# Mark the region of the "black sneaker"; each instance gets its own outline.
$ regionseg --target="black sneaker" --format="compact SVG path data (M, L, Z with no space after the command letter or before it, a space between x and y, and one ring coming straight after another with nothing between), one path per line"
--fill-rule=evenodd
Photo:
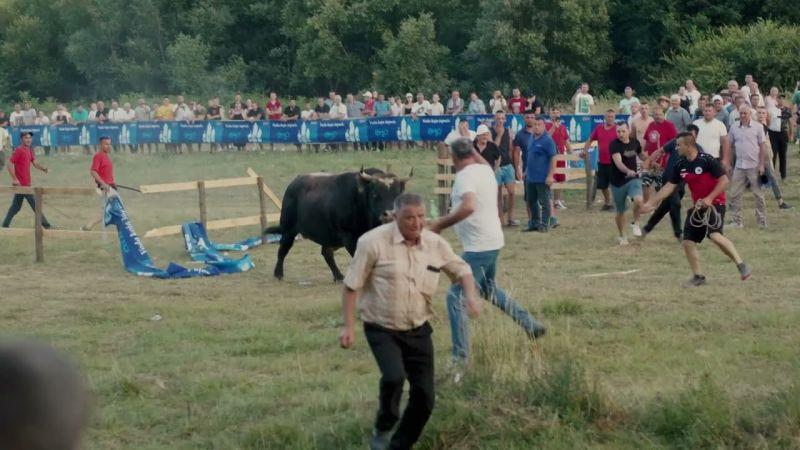
M685 285L685 287L698 287L706 284L706 277L702 275L694 275L693 278L688 281Z
M529 339L534 340L538 339L546 335L547 331L545 327L541 326L540 326L529 332L527 332Z
M779 209L783 209L785 210L792 209L792 206L784 202L779 205Z
M746 263L742 262L742 263L737 265L737 267L739 271L742 282L743 281L747 280L751 275L751 271L749 267Z

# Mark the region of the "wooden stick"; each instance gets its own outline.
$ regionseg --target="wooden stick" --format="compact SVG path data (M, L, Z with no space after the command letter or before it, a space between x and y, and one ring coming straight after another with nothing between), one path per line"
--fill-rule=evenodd
M280 210L282 210L282 202L269 187L265 183L262 190L270 199L276 207ZM246 171L247 175L252 178L257 178L258 175L252 168L248 167Z
M43 233L43 191L41 187L34 188L35 206L35 244L36 262L40 263L44 262Z
M260 222L262 231L267 229L267 214L266 210L267 204L267 198L266 193L264 189L265 186L263 178L259 176L257 179L258 192L259 196L260 218Z
M198 195L199 205L200 221L204 228L206 227L207 218L206 199L206 190L205 181L201 180L197 182Z

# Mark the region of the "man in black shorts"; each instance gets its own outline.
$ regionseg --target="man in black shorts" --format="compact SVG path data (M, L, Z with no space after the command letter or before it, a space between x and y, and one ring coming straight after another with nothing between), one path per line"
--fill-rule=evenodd
M643 212L650 212L663 200L672 194L682 179L690 189L695 206L689 210L684 227L682 244L690 266L693 272L693 277L686 286L699 286L705 284L706 278L700 272L697 244L703 241L706 236L715 244L736 264L743 281L750 277L751 271L739 255L732 242L722 235L725 210L725 190L729 182L727 175L718 160L709 155L698 150L694 137L691 133L685 132L678 135L677 140L678 151L681 156L668 182L643 206Z

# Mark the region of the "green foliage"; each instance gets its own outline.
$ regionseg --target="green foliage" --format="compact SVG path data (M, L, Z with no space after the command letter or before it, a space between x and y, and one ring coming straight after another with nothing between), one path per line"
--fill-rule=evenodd
M394 94L410 91L476 90L485 98L489 90L517 87L536 90L544 100L568 100L577 82L590 81L594 93L617 92L630 83L643 95L665 88L674 89L675 73L686 72L717 87L718 80L750 71L768 83L785 86L792 46L800 12L792 3L780 0L441 0L434 2L419 0L109 0L58 1L40 0L8 0L0 3L0 100L15 100L19 91L28 91L36 97L66 100L82 98L109 98L128 91L157 95L176 90L198 95L236 90L314 96L332 89L350 93L377 86ZM774 37L744 41L739 38L760 19L771 20ZM719 43L721 32L731 41L722 54L714 54L710 40ZM711 51L711 59L702 56L680 59L695 49ZM779 44L780 54L765 49L771 40Z
M800 51L800 26L780 24L775 22L761 20L745 28L730 26L697 35L689 45L664 59L666 69L652 78L654 83L662 89L673 89L688 78L692 78L701 90L715 90L723 88L730 78L742 79L746 73L757 74L761 89L768 90L770 86L791 86L796 79L796 58Z
M431 14L423 14L416 18L409 18L403 21L396 36L388 31L384 33L384 48L378 52L378 68L376 72L376 83L381 90L392 92L401 92L405 90L413 92L445 92L450 84L444 69L444 63L450 52L446 47L437 44L435 37L434 20Z

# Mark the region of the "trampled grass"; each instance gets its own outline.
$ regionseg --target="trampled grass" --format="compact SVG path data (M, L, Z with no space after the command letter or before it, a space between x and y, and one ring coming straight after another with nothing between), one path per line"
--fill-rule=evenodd
M437 406L418 448L438 449L613 448L800 448L800 298L798 209L780 212L768 194L769 230L757 230L749 197L746 202L745 229L726 232L755 271L752 279L742 284L734 266L708 242L701 245L701 258L710 285L692 291L681 287L690 272L665 220L646 241L623 248L616 246L612 215L584 209L578 192L566 196L569 209L559 213L562 226L548 234L522 234L515 228L506 229L506 247L501 255L499 283L549 327L549 335L533 346L509 319L485 303L483 316L473 323L473 360L464 383L455 387L447 376L450 343L442 283L434 326L437 355ZM277 246L265 246L249 252L257 267L250 273L204 279L161 281L134 277L123 271L115 237L95 241L46 239L45 264L34 264L32 238L0 238L0 325L6 334L41 339L72 355L84 371L93 395L93 415L84 446L91 449L312 449L365 448L376 405L378 370L361 333L353 351L339 350L340 294L315 244L300 240L287 259L285 281L271 278ZM301 154L291 151L170 156L114 155L118 181L128 185L241 176L252 166L279 195L296 173L355 170L363 164L405 173L413 166L415 175L410 189L432 197L434 154L424 151L371 153ZM137 232L198 218L195 193L140 195L123 192L123 198ZM209 219L253 215L259 212L255 188L209 190ZM33 174L40 185L88 186L88 156L41 158L54 171L49 175ZM58 227L76 229L98 211L95 199L55 198L44 210ZM179 236L144 240L158 264L188 261ZM787 202L800 207L800 172L794 166L784 190ZM257 227L210 232L212 239L226 243L257 234ZM32 222L30 210L22 210L13 225L26 226ZM625 276L585 277L581 275L640 269ZM341 268L346 268L349 258L342 250L336 254ZM10 199L0 198L0 211L4 213ZM796 165L796 147L789 165Z

